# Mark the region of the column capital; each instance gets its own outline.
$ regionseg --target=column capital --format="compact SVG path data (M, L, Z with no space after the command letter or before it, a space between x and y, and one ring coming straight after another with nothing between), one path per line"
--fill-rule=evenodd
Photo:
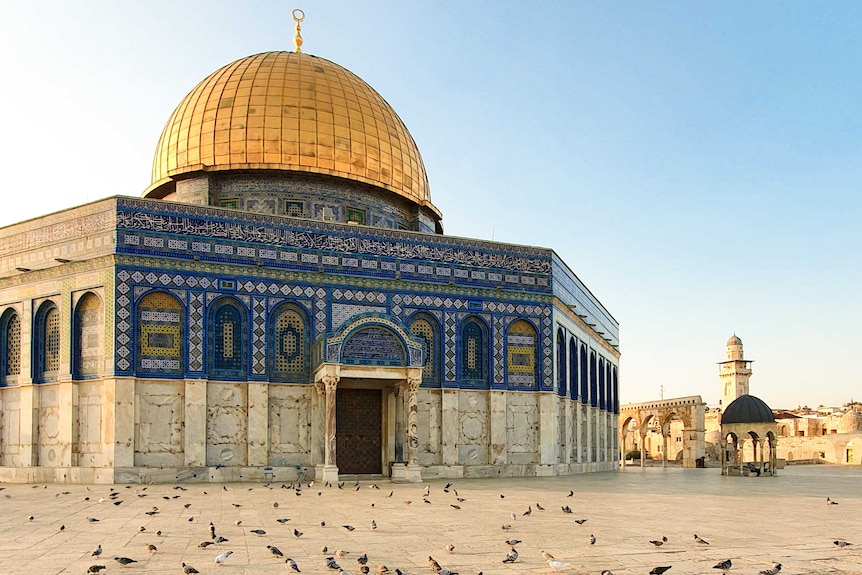
M421 384L421 378L408 377L406 380L405 385L408 391L413 392L417 392Z
M330 391L335 391L340 379L338 375L332 374L325 374L314 384L318 394L323 394Z

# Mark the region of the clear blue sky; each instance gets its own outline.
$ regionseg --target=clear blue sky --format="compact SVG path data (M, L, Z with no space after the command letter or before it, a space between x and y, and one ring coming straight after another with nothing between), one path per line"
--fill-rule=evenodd
M149 183L150 164L159 135L173 108L197 82L222 65L251 53L292 48L292 7L305 9L304 51L330 59L358 74L382 94L408 125L424 156L435 205L442 210L448 234L555 248L621 324L621 400L643 401L695 393L715 405L720 393L716 362L723 359L725 340L735 332L744 340L746 357L755 360L750 390L774 407L834 405L861 398L859 364L862 347L860 186L862 175L862 2L560 2L539 4L503 1L314 1L304 5L279 2L20 2L0 0L0 109L4 114L0 152L1 226L114 194L138 196Z

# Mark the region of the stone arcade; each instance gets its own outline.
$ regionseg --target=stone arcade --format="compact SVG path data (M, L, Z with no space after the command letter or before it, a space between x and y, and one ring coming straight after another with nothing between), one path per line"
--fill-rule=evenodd
M304 467L310 476L331 480L345 475L368 474L415 482L423 478L569 474L617 468L617 437L619 336L617 322L553 250L444 236L441 214L431 202L424 165L413 139L393 109L363 80L335 63L298 51L255 54L228 64L201 81L181 102L164 127L154 159L152 182L141 198L112 197L0 229L0 481L79 482L290 480Z

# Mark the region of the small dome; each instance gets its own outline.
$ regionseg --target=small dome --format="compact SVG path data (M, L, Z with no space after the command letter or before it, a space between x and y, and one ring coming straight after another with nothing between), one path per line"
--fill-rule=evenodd
M854 409L852 409L843 415L838 424L838 433L853 433L862 431L862 413Z
M734 334L727 342L726 346L733 346L737 345L741 346L742 342L740 338Z
M775 421L771 408L764 402L755 396L746 394L739 397L730 403L724 410L721 421L722 424L743 423L774 423Z

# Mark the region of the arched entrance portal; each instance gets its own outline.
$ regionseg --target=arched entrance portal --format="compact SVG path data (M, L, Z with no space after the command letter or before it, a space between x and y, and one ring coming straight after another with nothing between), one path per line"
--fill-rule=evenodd
M337 333L325 335L316 345L321 360L314 372L315 385L323 401L324 445L323 464L316 467L315 476L325 481L337 481L339 474L390 474L393 480L421 481L417 459L417 395L422 373L422 344L395 319L381 314L365 314L348 323Z

